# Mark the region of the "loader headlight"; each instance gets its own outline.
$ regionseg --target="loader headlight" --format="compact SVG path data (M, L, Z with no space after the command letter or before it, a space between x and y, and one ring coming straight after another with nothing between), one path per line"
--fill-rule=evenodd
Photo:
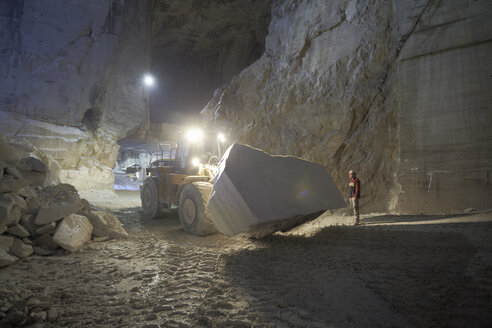
M226 139L225 140L225 135L223 133L219 133L217 136L218 140L223 143L224 143Z
M192 129L187 131L186 136L187 140L192 143L196 143L202 141L203 139L203 131L199 129Z
M192 164L193 166L197 166L197 168L200 164L200 162L199 158L193 158L192 160Z

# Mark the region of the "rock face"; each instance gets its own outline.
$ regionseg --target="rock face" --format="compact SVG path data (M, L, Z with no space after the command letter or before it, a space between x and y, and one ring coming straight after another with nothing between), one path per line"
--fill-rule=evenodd
M264 55L217 92L201 113L217 128L228 131L230 138L278 154L289 154L323 163L331 172L340 188L345 188L348 169L358 170L363 186L362 211L389 210L431 212L490 207L491 192L490 167L492 160L492 131L485 126L491 126L492 80L487 74L492 66L490 39L492 35L492 4L488 1L442 1L422 0L410 2L401 0L387 1L363 1L347 0L329 1L286 0L273 3L272 17Z
M265 39L270 19L270 0L251 1L237 0L220 1L164 0L157 0L152 3L152 71L159 77L158 88L152 93L151 110L151 121L164 119L169 122L178 113L196 114L208 101L213 94L214 89L227 82L236 74L259 58L264 50Z
M240 144L234 144L225 153L219 166L212 194L208 203L208 208L213 218L217 230L229 236L248 231L253 233L259 230L265 230L266 225L269 233L279 230L284 222L289 221L289 225L304 222L306 218L313 219L313 214L318 214L326 210L344 207L345 203L341 195L326 169L319 164L288 156L272 156L259 150Z
M149 1L115 1L105 0L96 2L58 2L50 4L19 1L6 3L0 7L0 77L0 130L9 138L23 139L52 156L59 162L62 170L62 181L68 182L73 180L81 190L88 188L111 188L112 176L110 170L117 156L116 139L131 133L146 122L146 97L140 81L143 72L147 71L150 63L150 24L147 20ZM86 178L73 179L73 171L80 171Z
M63 248L71 252L74 252L78 250L86 243L90 240L93 227L85 216L78 215L76 214L72 214L61 221L58 226L53 236L53 240L59 245Z

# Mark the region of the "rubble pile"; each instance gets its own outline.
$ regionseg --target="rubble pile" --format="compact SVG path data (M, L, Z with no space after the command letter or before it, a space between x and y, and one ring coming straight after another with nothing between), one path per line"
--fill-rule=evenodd
M88 202L80 198L76 189L70 184L60 184L43 187L41 183L45 180L48 170L46 165L33 155L19 160L7 161L0 160L0 268L7 266L34 253L43 256L77 251L91 240L100 241L128 236L126 232L117 218L107 212L92 211Z

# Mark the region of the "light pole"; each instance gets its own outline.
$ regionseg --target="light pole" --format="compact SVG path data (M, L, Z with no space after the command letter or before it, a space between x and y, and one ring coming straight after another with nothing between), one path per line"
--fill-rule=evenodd
M147 128L149 132L151 127L150 124L150 94L151 88L153 88L155 84L155 78L150 74L148 73L143 76L142 81L146 91L147 109ZM143 165L144 167L142 168L143 180L145 180L146 174L146 167L147 166Z

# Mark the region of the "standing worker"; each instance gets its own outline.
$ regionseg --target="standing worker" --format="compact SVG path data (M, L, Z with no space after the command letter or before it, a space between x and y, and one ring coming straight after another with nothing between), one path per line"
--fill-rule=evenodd
M353 212L355 217L355 225L360 225L359 212L359 202L361 187L360 180L356 177L356 173L354 170L350 170L349 173L350 180L349 185L349 199L351 204L353 208Z

